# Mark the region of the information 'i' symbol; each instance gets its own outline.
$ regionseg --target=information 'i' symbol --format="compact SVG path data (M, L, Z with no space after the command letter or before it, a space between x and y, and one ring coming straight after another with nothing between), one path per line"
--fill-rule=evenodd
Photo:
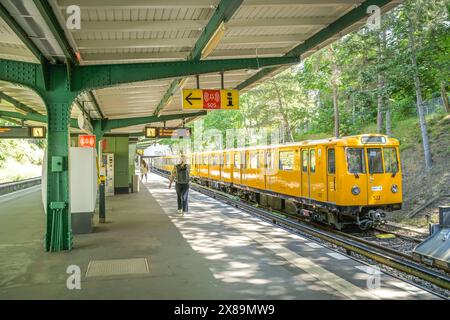
M232 97L232 93L230 92L227 93L227 98L228 102L227 106L229 106L233 107Z

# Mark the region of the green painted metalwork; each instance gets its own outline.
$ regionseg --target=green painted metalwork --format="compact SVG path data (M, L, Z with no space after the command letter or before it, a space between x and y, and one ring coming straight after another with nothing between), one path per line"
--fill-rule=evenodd
M268 67L299 63L299 57L274 57L270 58L257 58L193 61L182 61L105 65L72 66L70 78L67 73L67 68L63 65L49 65L47 69L48 75L48 85L45 84L43 71L38 64L0 59L0 80L23 85L33 89L44 97L46 91L55 91L55 73L64 77L59 80L64 82L64 91L76 96L81 92L91 90L109 87L122 84L175 77L182 77L215 72L245 69L258 69Z
M169 100L173 95L176 90L179 86L182 80L182 78L174 80L173 80L163 97L156 108L153 115L158 116L163 109L165 107Z
M0 91L0 99L2 99L10 103L17 108L25 112L30 113L34 113L39 114L38 112L22 103L19 101Z
M162 62L146 63L81 66L74 67L71 81L73 90L80 91L98 89L116 85L141 81L154 80L176 77L182 77L215 72L245 69L258 69L277 65L294 64L299 62L299 58L295 57L275 57L271 58L258 58L217 60L197 61L182 61Z
M0 2L0 16L8 25L31 52L37 59L39 62L43 63L47 60L44 56L39 49L22 28L15 20Z
M216 9L214 13L194 46L194 47L187 59L190 60L199 60L201 56L203 50L207 44L211 39L219 26L222 22L226 22L232 17L235 12L240 6L244 0L221 0Z
M117 119L105 120L103 128L104 131L136 125L151 123L156 122L167 121L171 120L178 119L201 116L206 114L206 111L200 111L200 112L180 114L167 115L142 117L122 119Z
M32 121L36 122L47 123L47 116L36 113L31 113L23 114L15 112L7 111L0 110L0 116L2 117L6 117L18 119L26 121ZM77 119L71 118L69 124L70 122L70 127L74 128L79 129L77 121Z
M0 116L0 118L14 124L22 126L28 126L22 122L6 116Z
M52 8L47 0L35 0L33 1L47 25L50 29L56 40L63 51L66 58L70 63L77 65L79 63L65 35L64 31L61 27L56 16L55 15Z
M355 23L368 16L367 9L369 6L374 5L381 7L392 1L393 0L367 0L357 7L311 37L285 54L285 57L300 57L301 55L334 36L338 35L341 32ZM265 68L237 86L236 87L237 90L241 90L266 76L278 68Z
M89 91L88 95L95 107L98 114L99 114L102 119L105 118L105 117L92 91Z
M241 0L222 0L219 4L217 8L194 46L194 47L187 58L187 60L199 60L201 56L203 50L207 44L211 39L219 26L223 22L227 22L231 18L235 11L239 8L243 1ZM180 85L182 78L180 78L173 81L164 95L154 112L154 115L159 115L162 110L168 102L175 92Z
M88 120L92 125L92 119L90 115L85 109L84 107L78 99L76 99L75 102L78 107L81 111L88 119Z

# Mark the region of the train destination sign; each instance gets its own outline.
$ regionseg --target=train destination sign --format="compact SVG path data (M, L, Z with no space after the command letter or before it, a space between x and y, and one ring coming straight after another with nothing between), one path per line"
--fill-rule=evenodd
M9 126L2 126L4 127L0 127L0 138L9 138L13 139L16 138L21 139L19 138L25 139L30 138L34 139L38 139L45 138L46 136L46 128L44 127L29 127Z
M146 127L145 130L145 137L148 138L186 138L190 137L191 133L190 128L186 128L166 127Z
M183 89L182 100L182 109L200 109L213 110L217 109L228 110L235 110L239 109L239 90L219 90L197 89Z

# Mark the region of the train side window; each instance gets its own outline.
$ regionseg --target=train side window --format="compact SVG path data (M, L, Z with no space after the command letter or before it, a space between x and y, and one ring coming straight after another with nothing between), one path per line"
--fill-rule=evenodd
M369 169L369 173L372 174L380 173L384 173L383 167L383 163L382 154L381 148L368 148L367 151L368 155Z
M204 155L203 160L204 164L203 162L204 165L208 165L208 155Z
M308 170L308 151L306 150L302 150L302 168L303 172L307 172Z
M346 151L346 155L348 168L348 172L352 174L366 173L364 150L363 148L347 148Z
M234 152L234 166L235 168L239 168L240 166L240 153L236 152L235 154Z
M399 170L397 157L397 153L395 148L383 148L384 154L384 164L386 173L397 173Z
M274 169L274 164L275 160L274 157L275 155L273 151L268 151L266 154L266 168L270 169Z
M279 170L288 171L293 170L294 168L294 152L290 151L281 151L279 154Z
M316 166L316 162L315 149L311 149L310 152L310 171L311 173L315 173Z
M250 154L250 158L249 165L250 163L250 168L255 169L257 169L259 166L259 161L258 152L251 152Z
M331 174L335 174L336 170L335 155L335 149L333 148L329 149L328 150L328 173Z

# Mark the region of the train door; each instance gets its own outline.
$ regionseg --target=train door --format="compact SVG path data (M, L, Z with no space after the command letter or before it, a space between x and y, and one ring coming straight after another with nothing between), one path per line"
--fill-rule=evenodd
M241 160L241 152L239 151L234 151L232 155L234 157L232 158L233 164L233 174L232 172L233 179L233 183L236 184L241 184L241 175L242 171Z
M368 178L367 196L368 205L376 205L381 203L382 201L383 187L385 185L386 175L384 174L383 161L382 149L379 147L374 147L372 148L367 148L367 158L369 175Z
M318 191L319 189L317 185L318 183L318 174L316 173L317 167L317 152L316 148L313 148L309 149L309 156L310 154L309 161L309 198L314 199L318 199Z
M265 183L265 189L268 190L272 190L272 180L274 177L274 163L275 165L274 156L274 151L269 149L265 151L264 171Z
M301 171L301 183L302 197L308 198L310 197L309 188L309 154L308 149L302 149L301 152L301 164L302 162Z
M332 203L336 203L336 161L335 148L333 147L328 147L327 150L327 201Z

